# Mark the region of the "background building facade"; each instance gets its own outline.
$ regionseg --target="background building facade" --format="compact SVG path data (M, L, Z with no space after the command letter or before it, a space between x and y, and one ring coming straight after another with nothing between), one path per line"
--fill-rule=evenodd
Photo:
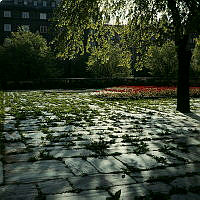
M48 40L50 40L51 36L48 31L50 26L50 18L52 17L53 11L57 5L58 4L58 0L2 0L0 3L0 43L2 44L5 38L9 36L10 36L11 32L13 32L17 31L18 27L19 27L23 26L25 30L29 30L32 32L39 32L42 36Z

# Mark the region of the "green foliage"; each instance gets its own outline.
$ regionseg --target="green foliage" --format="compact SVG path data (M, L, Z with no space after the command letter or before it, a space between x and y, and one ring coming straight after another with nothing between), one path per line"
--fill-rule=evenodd
M110 44L107 50L110 52L106 55L105 61L102 61L102 57L104 56L104 53L102 49L95 49L91 54L89 57L88 63L88 71L95 77L125 77L130 76L131 72L130 67L131 59L130 52L124 51L123 50L118 44Z
M160 47L156 46L151 46L148 50L145 60L144 65L150 72L150 74L154 76L158 76L169 77L176 76L178 67L178 62L177 55L174 42L170 41L169 41L165 43Z
M150 46L145 56L143 56L143 60L144 66L148 69L150 74L154 76L172 77L176 77L178 68L178 60L175 45L176 44L172 41L168 41L161 46L162 47L156 46ZM191 64L191 75L193 76L197 76L197 78L200 74L200 39L199 37L196 41L196 45L194 51L193 49L193 54Z
M0 47L0 58L1 66L0 71L3 78L7 80L23 80L36 79L48 76L52 73L54 73L55 60L53 57L45 39L41 35L32 33L28 31L24 31L23 29L19 29L17 32L13 32L10 38L5 39L5 41L2 47Z
M192 60L191 64L192 68L191 66L192 74L193 74L198 77L199 75L200 77L200 37L196 39L196 44L194 49L193 52Z

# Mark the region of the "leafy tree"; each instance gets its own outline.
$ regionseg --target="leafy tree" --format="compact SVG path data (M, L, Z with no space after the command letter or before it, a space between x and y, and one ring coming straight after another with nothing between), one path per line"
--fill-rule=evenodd
M193 76L199 77L200 75L200 36L197 40L196 38L196 45L193 52L192 61L192 70L191 68Z
M165 43L160 47L158 46L151 46L148 50L147 55L143 57L146 58L143 63L144 63L144 66L148 69L150 74L154 76L173 77L175 77L177 73L178 67L178 61L177 54L174 42L172 41L168 41ZM193 51L191 64L190 75L192 77L198 77L200 74L200 39L198 39L200 38L196 39L196 43L195 47Z
M124 19L128 24L127 29L120 31L121 43L127 50L126 40L133 40L130 34L134 35L134 45L132 46L136 48L136 54L139 59L137 62L141 66L140 61L142 56L147 50L152 43L152 39L157 40L159 37L159 15L165 15L168 26L165 33L173 33L173 39L175 43L178 59L178 78L177 101L177 110L184 112L190 112L189 95L189 70L191 58L191 51L188 47L188 41L191 32L198 32L200 29L199 21L200 17L200 0L128 0L63 0L58 8L55 20L58 23L56 27L58 32L56 40L61 51L60 56L72 57L79 54L91 50L91 42L95 41L98 48L105 47L112 36L112 33L119 30L112 31L116 28L112 25L109 29L105 24L111 17L116 17L115 23L120 23L120 19ZM98 30L93 34L86 34L86 30ZM106 61L105 56L102 56L103 61ZM108 48L104 48L105 55Z
M102 53L102 50L97 48L93 53L92 51L90 57L89 55L88 64L88 71L95 77L127 77L131 75L131 69L130 71L131 63L131 56L129 52L123 51L119 44L115 44L111 43L108 47L109 47L109 52L106 56L106 61L102 62L102 58L104 55L104 53ZM96 51L98 51L100 52L96 52Z
M148 50L146 57L147 58L144 62L145 67L148 69L149 69L151 75L155 76L172 77L176 77L178 66L178 62L177 55L174 42L170 41L169 41L165 43L160 47L158 46L151 46Z
M55 64L55 60L54 60L49 47L47 46L47 42L43 37L38 34L31 33L20 28L18 32L13 32L10 38L5 39L4 45L0 48L1 75L4 80L21 80L40 79L38 78L46 77L55 72L54 68Z

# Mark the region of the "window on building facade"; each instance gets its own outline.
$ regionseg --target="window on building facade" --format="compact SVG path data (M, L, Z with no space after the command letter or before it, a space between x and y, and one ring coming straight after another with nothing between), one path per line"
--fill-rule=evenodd
M28 25L22 25L23 30L25 31L29 31L30 30L30 26Z
M51 7L55 7L56 6L55 2L51 2Z
M47 26L40 26L40 33L47 33Z
M33 4L34 6L38 6L38 2L36 1L34 1Z
M40 13L40 19L47 19L47 14L45 13Z
M4 31L9 32L11 31L11 24L4 24Z
M11 11L4 11L4 17L11 17Z
M24 3L24 5L28 5L28 2L25 0Z
M22 12L22 18L29 18L29 12Z
M47 6L47 2L45 1L42 2L42 3L45 8Z

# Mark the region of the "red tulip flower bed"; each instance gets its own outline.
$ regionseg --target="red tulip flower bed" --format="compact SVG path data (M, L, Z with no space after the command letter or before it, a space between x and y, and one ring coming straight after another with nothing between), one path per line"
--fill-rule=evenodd
M146 98L165 97L176 97L177 90L176 87L170 87L162 86L164 87L152 86L121 86L117 87L107 88L96 92L97 97L117 98ZM200 87L190 87L190 96L193 97L200 97Z

